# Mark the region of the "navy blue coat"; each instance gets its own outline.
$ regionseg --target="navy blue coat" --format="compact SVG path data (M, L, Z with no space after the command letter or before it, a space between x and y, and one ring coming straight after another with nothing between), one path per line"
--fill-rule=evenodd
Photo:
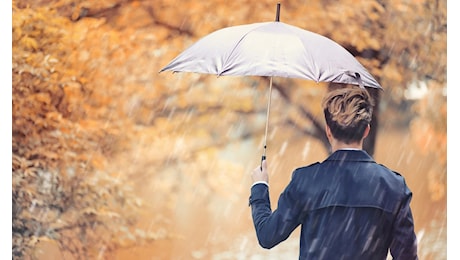
M288 238L295 228L301 225L300 249L299 259L357 259L361 260L370 259L386 259L389 249L394 259L402 259L406 260L417 259L417 245L410 203L412 194L401 175L376 162L363 150L338 150L328 157L324 162L297 169L293 172L291 181L280 196L277 209L272 212L270 205L268 186L264 184L256 184L251 189L250 202L255 229L260 245L265 248L271 248Z

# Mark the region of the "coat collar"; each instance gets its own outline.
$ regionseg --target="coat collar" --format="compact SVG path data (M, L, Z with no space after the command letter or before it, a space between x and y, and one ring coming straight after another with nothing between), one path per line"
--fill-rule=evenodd
M374 160L366 151L362 150L347 150L343 149L345 150L338 150L331 154L326 160L327 161L360 161L371 162L375 162Z

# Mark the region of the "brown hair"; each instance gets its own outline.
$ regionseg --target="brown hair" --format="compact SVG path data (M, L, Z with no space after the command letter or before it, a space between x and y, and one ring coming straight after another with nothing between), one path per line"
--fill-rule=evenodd
M360 141L368 124L371 122L374 103L372 98L366 90L362 88L352 87L354 88L341 88L328 92L324 98L322 104L326 122L335 138L348 144L354 142Z

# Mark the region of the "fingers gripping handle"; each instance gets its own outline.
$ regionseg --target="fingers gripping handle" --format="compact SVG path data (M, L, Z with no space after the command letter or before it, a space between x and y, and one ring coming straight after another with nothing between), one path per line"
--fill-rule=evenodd
M262 172L262 164L265 159L266 161L266 156L264 155L262 155L261 159L261 163L260 168Z

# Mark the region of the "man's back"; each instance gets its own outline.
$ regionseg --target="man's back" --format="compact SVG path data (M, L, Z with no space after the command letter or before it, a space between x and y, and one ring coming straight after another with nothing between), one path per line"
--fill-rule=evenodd
M301 251L301 256L311 259L333 259L329 255L336 259L385 259L394 235L393 226L401 206L409 200L411 195L405 184L404 179L399 175L376 163L362 151L338 151L322 163L299 169L294 173L299 190L301 199L306 210L302 223L302 235L301 242L307 250ZM416 236L409 230L407 243Z
M302 224L300 254L300 259L385 259L392 243L392 254L395 259L416 259L416 248L412 217L409 206L411 194L402 177L383 166L375 163L371 157L363 151L350 151L340 150L333 153L326 161L295 170L291 181L285 191L281 194L275 216L279 216L277 221L267 221L264 230L277 230L274 235L265 234L261 237L274 239L270 241L263 241L268 245L276 244L287 238L285 234L300 224ZM258 212L253 210L253 214Z

